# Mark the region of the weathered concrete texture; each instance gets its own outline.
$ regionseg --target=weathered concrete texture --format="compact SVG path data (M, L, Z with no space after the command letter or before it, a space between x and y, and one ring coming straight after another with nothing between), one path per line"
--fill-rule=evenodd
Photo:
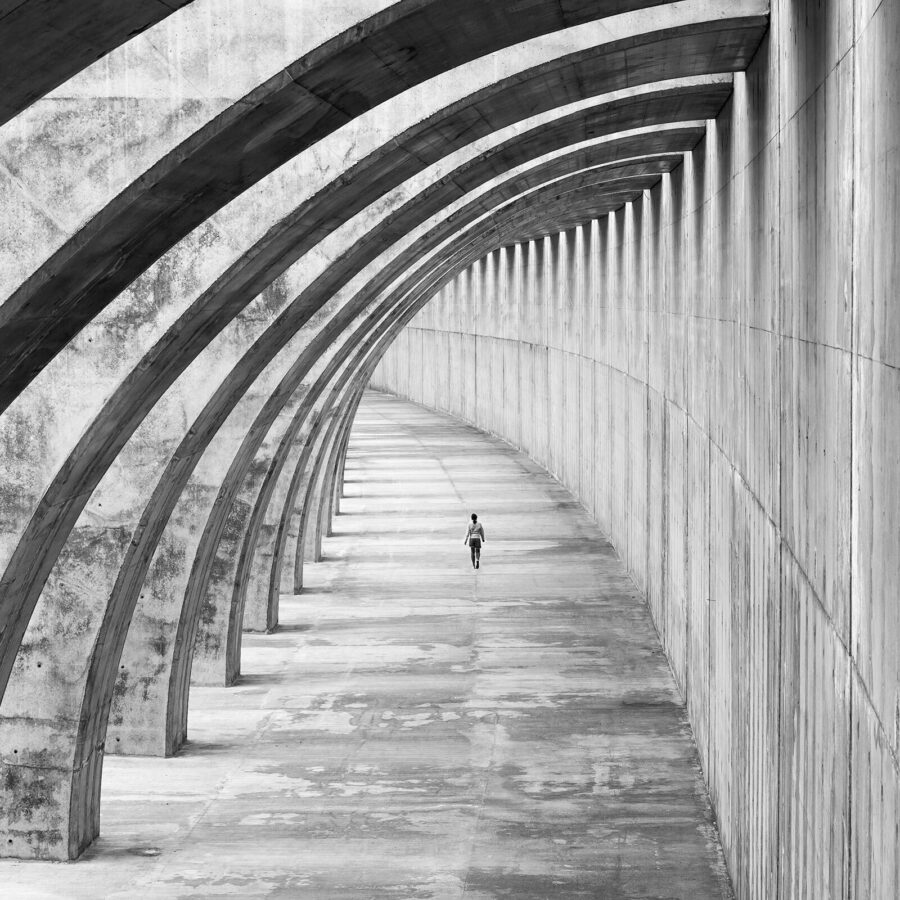
M264 182L259 193L234 201L221 213L190 236L120 296L104 318L63 351L53 372L46 373L39 389L22 400L11 417L12 427L5 431L14 447L29 418L38 419L43 435L41 454L10 455L10 476L24 508L47 493L47 481L55 476L62 464L67 471L80 470L79 464L65 456L81 435L83 422L96 418L109 394L138 363L143 353L157 341L153 363L146 362L145 371L154 375L137 386L132 378L131 407L159 396L164 386L171 387L168 405L136 440L142 457L152 443L177 442L180 435L163 429L192 415L190 403L198 398L198 384L214 384L214 376L195 372L192 386L185 390L179 411L177 398L171 394L182 388L169 386L163 375L162 354L180 361L177 375L239 310L244 308L273 277L276 261L285 268L322 238L325 226L333 228L343 220L336 217L336 208L345 218L360 210L384 189L384 168L379 168L377 178L370 169L384 163L383 155L398 148L393 140L370 156L364 174L357 171L355 180L342 178L314 199L318 217L306 222L311 206L302 204L291 219L279 220L296 205L296 184L326 184L354 159L350 148L368 146L367 139L376 147L406 120L419 123L418 128L403 133L406 141L428 129L420 121L423 106L409 103L415 114L402 114L402 104L392 106L391 128L368 126L344 139L328 143L324 155L334 154L339 163L318 159L283 168ZM135 422L128 423L122 409L105 408L101 415L106 424L93 433L97 438L110 427L113 433L124 437ZM29 517L11 514L3 529L2 556L5 563ZM420 169L427 164L421 159L423 147L418 145L411 154L404 149L399 160L392 158L396 183L411 175L410 160ZM526 96L519 107L511 104L506 96L494 98L507 123L531 107ZM288 242L294 255L284 260L283 244L268 234L268 255L260 254L260 246L253 246L274 222L280 225L273 232ZM250 315L250 321L275 314L281 291L275 290ZM713 52L709 64L727 67L748 50L739 42L735 51ZM440 139L430 152L437 157L460 145ZM214 353L206 362L214 371L225 368L224 360ZM228 269L229 282L214 278L233 261L239 275ZM175 329L177 349L165 330L183 313ZM287 223L297 226L302 221L301 233L284 234ZM6 241L7 259L22 257ZM119 484L130 490L135 480L124 475ZM10 226L17 228L21 218L10 210ZM477 72L467 72L476 87L483 83ZM598 52L581 60L599 66ZM86 498L89 489L83 482L76 491ZM243 349L241 342L226 340L226 345ZM588 73L579 69L572 74L581 80ZM9 306L4 304L4 315L14 319ZM462 116L468 103L453 111ZM286 291L297 276L281 285ZM483 118L487 110L482 102L479 115ZM49 562L49 551L37 554ZM584 38L574 42L574 48L584 45ZM47 241L31 241L34 246L44 246ZM242 335L247 322L235 329ZM632 47L631 60L639 62ZM531 77L531 90L539 79ZM118 162L128 170L127 159ZM79 213L67 205L74 218ZM437 103L443 95L439 90L436 94ZM489 77L497 77L492 66ZM567 97L562 89L558 99ZM602 89L594 79L594 89ZM457 85L453 98L461 92ZM58 523L63 517L51 516ZM300 277L306 274L300 265Z
M142 749L139 733L124 715L129 701L135 706L137 729L167 721L163 735L145 734L147 750L160 747L162 735L166 752L185 734L181 717L191 659L185 655L190 629L181 629L185 615L177 622L168 603L170 633L150 642L154 655L138 674L118 666L119 654L140 581L126 565L121 569L133 589L118 595L115 590L102 618L95 615L84 619L76 634L69 629L65 643L67 654L46 654L47 667L42 671L19 667L9 709L18 709L15 698L27 698L31 706L21 721L61 719L59 727L52 733L60 763L44 760L41 748L45 740L41 729L35 729L24 755L7 755L6 769L17 777L11 786L16 796L28 797L39 783L43 799L37 810L5 820L14 837L10 850L18 855L68 856L81 850L97 831L99 784L90 782L91 777L99 779L100 767L86 763L102 752L106 729L106 712L115 690L122 701L113 712L113 725L119 727L111 747ZM231 602L225 604L226 620L222 630L228 634L227 651L232 662L231 670L236 673L243 613L242 582L236 581L230 592ZM315 497L328 498L330 473L323 458L315 461L302 516L320 506ZM80 677L84 692L81 702L74 698L74 688L64 695L52 689L58 672L68 672L68 659L89 657L90 664L73 670L75 684ZM92 826L67 840L61 828L68 814L72 828L83 820ZM143 554L142 543L151 531L145 524L138 540L128 545L128 553ZM40 640L40 633L56 633L38 618L39 631L24 647L23 653ZM313 521L312 556L317 556L316 540L321 531L321 511ZM106 590L92 591L96 614L106 601ZM166 624L163 608L155 607L155 628ZM172 459L176 468L192 455L179 451ZM65 619L65 609L57 604L49 608L53 616ZM141 706L157 702L158 716L148 715ZM44 841L45 823L52 823L53 842ZM391 325L400 328L406 319L399 315L389 320ZM147 647L143 634L137 633L137 650ZM81 706L81 714L76 718L68 717L68 710ZM111 577L116 567L107 563L101 572ZM172 493L171 485L161 481L158 491ZM246 545L238 538L233 552L240 546L242 556ZM204 431L197 426L190 433L191 438ZM173 642L171 633L177 623L178 635ZM171 671L166 664L166 653L173 662ZM219 509L226 513L230 507L223 504ZM302 529L296 538L301 548ZM80 653L75 637L84 645ZM80 794L69 785L80 785ZM271 628L274 617L264 623ZM35 837L29 844L28 833Z
M174 526L164 532L142 591L122 653L105 743L108 752L171 754L185 739L189 676L197 684L231 684L239 672L242 627L267 631L277 624L278 596L286 562L291 585L302 568L302 529L311 526L315 559L320 535L329 528L332 513L329 502L339 466L335 460L318 459L314 437L323 416L332 415L345 436L358 397L379 357L413 313L410 301L397 305L386 302L358 319L358 327L330 348L332 334L327 327L310 340L245 434L216 501L189 488ZM266 407L281 415L287 411L288 427L283 430L275 458L254 461L252 453L265 433ZM250 517L249 500L234 499L232 491L241 486L248 466L266 471L265 480L277 484L274 492L260 491ZM321 474L318 509L302 489L307 467ZM196 527L192 537L183 537L185 508L196 518L208 518L202 539ZM298 384L311 369L319 375L312 384ZM253 517L271 525L254 529L248 526ZM348 323L353 323L352 304L341 314ZM344 402L336 402L344 385L349 386ZM296 393L286 407L280 406L291 391ZM192 455L181 450L174 455L176 460ZM139 547L147 535L147 525L135 546ZM197 652L192 654L193 634L197 634ZM300 500L299 516L293 505ZM333 378L332 391L324 393ZM340 325L341 315L330 324Z
M482 260L448 286L398 342L374 382L505 436L557 474L607 531L648 600L692 721L738 897L893 898L900 895L900 618L895 586L900 580L899 405L896 306L898 202L896 157L900 147L900 102L883 88L898 81L900 6L886 4L795 3L775 2L768 39L704 141L640 200L599 221L543 241L509 247Z
M191 741L181 756L168 760L113 758L105 762L103 835L76 867L3 860L0 873L5 890L15 897L111 898L212 896L405 897L648 897L717 898L730 896L689 730L645 604L602 535L561 486L505 444L410 404L370 394L357 419L347 465L346 497L323 563L308 568L304 595L283 598L283 627L273 635L245 635L244 676L238 688L198 688L192 696ZM461 537L471 508L482 513L488 537L480 572L472 572Z

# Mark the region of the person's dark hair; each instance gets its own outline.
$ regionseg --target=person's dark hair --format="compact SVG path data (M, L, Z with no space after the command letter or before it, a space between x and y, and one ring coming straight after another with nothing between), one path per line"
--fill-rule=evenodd
M473 522L477 521L477 514L473 513L471 514L471 518Z

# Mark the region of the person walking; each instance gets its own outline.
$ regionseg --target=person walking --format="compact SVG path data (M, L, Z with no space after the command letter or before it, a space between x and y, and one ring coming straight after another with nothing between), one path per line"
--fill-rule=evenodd
M472 565L474 569L480 568L480 557L481 545L485 540L483 527L478 521L477 514L472 513L471 518L471 523L468 525L466 537L463 543L468 543L470 548Z

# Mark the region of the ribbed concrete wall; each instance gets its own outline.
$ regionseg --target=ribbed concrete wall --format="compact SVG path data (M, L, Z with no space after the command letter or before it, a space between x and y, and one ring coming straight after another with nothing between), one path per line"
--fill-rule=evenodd
M573 490L610 536L647 599L689 712L739 897L900 897L900 603L900 372L898 282L900 107L900 5L870 1L797 12L790 2L773 3L771 33L746 76L737 76L734 98L684 164L619 213L556 237L505 248L482 260L442 290L396 341L372 383L487 428L528 452Z

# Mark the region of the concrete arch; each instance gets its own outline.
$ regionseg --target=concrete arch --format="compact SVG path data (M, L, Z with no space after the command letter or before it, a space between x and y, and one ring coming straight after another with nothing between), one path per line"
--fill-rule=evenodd
M160 379L159 361L148 357L141 369L124 387L144 399L144 408L149 408L146 401L151 400L155 393L148 393L147 378L156 383L155 392L156 396L166 386L165 379ZM175 329L174 341L164 351L169 355L174 355L184 363L189 358L185 354L185 346L191 337L196 338L198 332L209 325L194 314L192 318L186 320ZM109 405L103 416L113 416L120 425L119 436L127 433L121 427L126 420L123 416L121 408ZM759 24L754 21L746 32L742 32L745 41L749 41L748 47L759 37ZM45 502L56 505L62 502L54 496L52 488L45 497ZM738 45L739 56L750 51L742 44ZM221 306L216 309L216 317L224 319ZM219 283L213 286L216 293L221 292L223 285ZM8 636L4 636L4 648L9 644ZM734 52L732 46L728 52ZM75 512L73 506L70 511Z
M35 522L2 586L6 598L40 600L46 565L65 573L80 546L115 584L82 671L60 680L77 720L14 723L8 733L39 767L67 753L68 802L21 778L0 806L20 820L57 802L65 829L24 837L12 852L71 855L96 831L105 708L138 609L149 623L156 605L140 594L189 581L192 556L165 562L179 547L168 530L236 522L229 511L211 513L217 493L190 505L194 488L231 490L250 510L228 538L241 550L229 585L231 646L241 643L240 605L269 613L285 581L295 587L304 560L317 557L340 493L347 434L362 387L383 353L395 361L423 346L446 350L447 372L459 371L477 346L496 396L461 402L453 410L526 446L599 513L648 599L695 731L739 896L895 896L898 873L895 625L898 391L891 282L896 232L896 105L881 95L896 74L896 7L773 3L773 29L704 138L685 110L672 110L672 127L612 137L630 103L636 123L663 103L663 84L607 108L584 99L626 84L657 51L672 78L702 74L677 67L733 52L702 26L620 42L620 64L591 50L487 89L365 160L373 188L366 194L359 167L326 194L377 212L378 222L352 247L350 226L328 244L334 225L324 207L302 206L262 243L242 238L208 308L246 331L209 406L174 423L151 449L134 529L123 517L85 529L78 509L102 494L108 472L140 473L139 426L177 405L220 350L195 331L138 364L121 394L90 420L90 440L72 454L40 507L23 502L23 520ZM177 203L173 192L152 208L154 186L198 189L199 217L260 175L294 135L310 137L294 116L304 103L320 112L322 132L407 83L419 69L398 44L378 44L403 17L425 24L444 4L409 0L321 51L309 73L292 71L251 109L231 109L201 134L211 139L190 158L171 158L129 193L131 207L112 207L61 252L58 281L35 284L35 298L79 300L64 280L84 262L100 305L164 246L137 246L138 235ZM41 603L0 613L10 710L49 710L28 696L31 666L60 652ZM47 330L45 346L27 331L41 320L24 296L25 319L0 308L12 354L10 397L76 330L87 307ZM166 723L184 723L192 637L204 609L181 596L163 614L177 641L159 678L167 683ZM401 199L400 183L447 148L498 132L504 96L515 122L543 102L552 115L462 164L445 167ZM377 68L394 55L400 62L362 99L322 80L340 54ZM515 19L512 6L458 1L456 8L486 24L485 46L507 37L490 29ZM253 120L272 130L246 155L247 171L224 152ZM511 372L534 376L540 400L504 405ZM523 287L538 309L520 312L524 331L512 333L502 304ZM425 377L420 400L453 405L447 382ZM78 612L79 586L56 581L46 596ZM194 482L191 474L209 449L227 475ZM310 277L289 266L290 242L302 233ZM467 339L464 319L476 307L494 330ZM560 6L536 0L549 32L564 26ZM111 235L127 219L129 241L117 271ZM506 346L541 320L547 331L529 348ZM10 659L33 624L39 653ZM438 293L432 314L409 333L403 326ZM168 355L181 346L194 369L169 368ZM192 168L204 155L217 161L206 180ZM437 53L427 63L445 71L454 61ZM301 354L308 371L284 380ZM3 752L4 780L20 772ZM274 322L287 329L283 345L268 331ZM200 330L195 308L178 323ZM172 255L187 282L192 262ZM206 548L214 555L226 549L221 534ZM679 41L700 51L672 57ZM436 334L449 322L459 339ZM139 346L157 346L148 329Z
M225 478L218 500L207 521L204 536L199 545L186 592L185 607L189 614L211 590L209 579L217 558L225 567L225 574L217 579L227 600L225 620L220 627L228 637L227 649L224 656L225 668L215 680L231 684L239 670L240 642L248 583L256 551L260 528L288 454L298 448L302 449L297 467L301 474L313 454L313 446L336 395L344 388L353 368L346 359L361 359L367 351L370 331L383 325L387 312L383 303L368 313L351 333L340 341L332 340L326 351L315 349L310 359L327 358L327 363L314 385L304 392L301 372L293 370L284 381L291 392L303 391L302 403L292 417L267 465L254 475L250 464L259 450L259 441L246 440ZM361 292L334 320L334 330L349 329L362 310L367 310L370 291ZM273 627L277 620L276 598L266 597L256 609L253 626L257 631ZM246 515L228 548L222 548L221 537L226 522L234 520L236 506L246 509ZM283 403L276 399L265 414L278 414ZM309 422L314 409L318 409L315 422ZM319 398L328 389L327 397Z
M897 375L858 357L851 337L874 309L893 302L892 280L864 297L847 287L862 276L869 289L878 282L869 255L861 267L850 247L879 246L869 214L896 236L898 198L884 199L881 177L857 169L853 154L897 150L898 106L875 100L876 84L844 79L874 55L896 72L897 10L856 19L856 31L837 47L822 17L807 30L799 19L814 8L773 4L773 44L736 83L735 98L683 166L584 241L577 268L582 276L602 257L596 279L571 303L571 323L553 332L551 313L566 299L563 291L550 292L538 317L530 318L507 283L497 288L482 268L447 292L397 345L378 383L509 438L570 484L610 534L648 598L698 739L738 897L894 896L900 874L896 835L900 772L888 718L898 696L896 639L870 657L872 620L897 622L895 591L879 589L848 546L896 575L899 557L868 530L873 509L899 508L897 478L880 479L897 458L896 435L888 448L869 432L869 414L891 412L881 425L897 434ZM462 392L409 364L426 356L440 372L471 360L473 344L486 370L487 401L475 409ZM893 122L892 132L858 121L859 103ZM851 182L866 200L859 219L842 192ZM894 401L864 394L884 378L892 385ZM541 277L540 266L520 248L526 269L523 280ZM841 105L823 116L822 98L841 95ZM478 335L465 318L472 307L482 312ZM494 361L510 365L509 381L494 377ZM502 416L502 405L512 408L516 424ZM854 532L857 514L868 524ZM517 383L531 388L516 398Z
M229 570L227 565L226 560L235 556L234 548L230 547L225 550L219 549L218 554L221 564L227 573L224 578L223 584L227 586L234 579L234 573ZM212 533L219 533L224 526L224 522L227 517L225 511L229 509L229 505L227 500L222 500L222 495L220 494L219 510L221 511L224 518L220 518L220 523L218 528ZM661 164L656 163L649 166L650 174L646 176L642 168L637 174L640 176L649 178L648 184L655 181L658 176L653 174L654 168ZM497 192L495 199L491 202L497 202L508 193L514 189L504 184L503 190ZM607 174L594 174L592 177L597 180L593 183L602 184L604 179L610 176ZM639 190L639 187L635 187L632 182L627 182L631 185L626 196L633 196L635 190ZM290 440L282 439L281 446L283 449L290 444ZM267 627L263 624L259 624L265 620L258 620L256 627ZM271 468L264 478L268 480L271 476ZM661 165L665 168L670 164L664 160ZM274 622L270 617L268 623L269 628ZM261 475L256 475L256 480L258 484ZM558 194L561 188L556 186L555 190ZM238 576L236 581L243 582L242 578ZM270 597L270 602L274 602L275 597ZM251 496L255 488L250 487ZM248 539L246 536L244 540L244 547ZM620 167L619 171L620 175L624 171ZM259 470L255 464L253 470ZM486 201L482 200L483 205ZM529 178L528 183L531 183Z
M217 518L218 524L212 527L209 532L213 545L217 539L214 535L221 535L229 515L230 504L227 500L223 500L220 493L220 500L213 512L213 516ZM473 204L467 212L468 218L478 215L486 208L490 208L491 203L498 202L503 199L510 190L507 185L488 195L488 200L483 199ZM195 570L195 575L201 584L211 568L213 556L209 551L202 551L200 556L207 559L206 564ZM619 204L627 197L633 197L638 189L632 186L622 195L617 194L612 200L604 199L605 208ZM445 229L434 229L428 238L423 242L425 247L433 246L435 241L443 239L445 233ZM385 269L380 280L383 284L388 278L399 274L394 265ZM219 553L224 565L226 559L234 557L234 547L230 547ZM316 288L323 294L330 294L340 282L332 284L326 288ZM223 582L226 587L233 581L232 573L228 570ZM451 225L455 229L460 227L460 219L456 218ZM394 223L389 223L385 226L389 231L394 227ZM527 203L535 203L534 198L529 197ZM595 199L590 202L596 207L598 201ZM372 237L377 237L377 228L372 233ZM369 291L374 292L377 288L370 286ZM226 479L230 484L234 475ZM201 592L203 588L191 588ZM554 193L560 193L558 187ZM568 197L562 201L568 203ZM257 476L257 483L262 476ZM558 201L558 197L553 197L554 200ZM542 212L544 207L538 207ZM245 468L249 462L244 462Z
M0 223L0 299L5 300L136 179L184 141L284 67L369 16L391 6L391 0L231 0L195 0L123 44L33 104L0 129L0 188L5 214ZM253 229L253 197L294 169L313 181L320 162L331 147L339 155L350 141L366 146L366 135L378 129L376 116L363 115L252 188L201 227L203 254L210 261L227 250L216 227L226 227L236 207L242 206L244 227L230 227L231 234ZM126 297L148 292L163 296L185 281L190 271L179 259L177 273L170 269L172 253L168 253L124 292ZM445 76L390 101L385 108L402 119L408 99L435 91L441 94ZM58 371L89 336L82 331L52 362L49 369ZM558 41L552 36L533 39L525 49L533 63L542 58L541 46ZM477 59L462 69L478 85L481 62ZM124 298L117 297L104 315L115 319ZM46 367L32 384L39 392L48 375ZM195 231L181 244L197 244ZM591 32L600 26L587 25L575 31Z
M281 403L248 466L277 481L268 500L254 494L260 533L237 529L232 537L254 560L245 570L266 602L316 554L338 496L346 436L359 391L383 344L394 365L426 346L443 352L446 372L460 372L476 348L496 392L474 400L445 394L450 379L424 378L417 399L441 405L528 448L597 512L648 598L700 748L739 897L896 896L900 869L896 837L898 779L896 631L898 370L895 315L897 106L882 87L896 82L898 13L893 4L785 3L773 3L773 30L703 140L692 124L589 144L590 123L559 125L554 158L526 154L527 135L517 134L521 169L512 176L513 158L490 147L483 160L416 198L416 211L440 228L434 243L407 241L415 216L412 206L381 232L385 280L350 276L355 262L342 255L316 283L333 304L288 347L307 348L326 327L336 331L309 359L314 380L333 361L336 369L304 423L277 479L273 467L287 418L304 402L305 379ZM147 584L166 585L165 544L152 530L170 528L169 503L187 517L194 483L185 474L205 445L189 433L196 418L188 415L153 452L171 466L147 485L140 530L118 527L97 562L121 573L117 602L134 593L138 608ZM93 653L89 704L83 704L84 765L72 775L80 800L67 810L75 835L91 831L101 756L88 751L102 731L96 707L114 674L109 668L130 616L118 609ZM242 356L236 376L264 398L244 405L223 393L219 412L235 411L227 441L207 444L230 462L289 365L260 351L258 381ZM258 283L270 304L268 320L257 306L254 340L298 295L261 268ZM62 532L58 544L37 542L20 560L19 582L40 578L40 549L62 557L75 546ZM146 373L147 401L160 411L191 378L168 390L162 365ZM188 623L165 675L181 674L177 704L187 702ZM363 335L376 342L365 360L345 352L356 327L377 310ZM513 331L502 303L523 288L535 308L517 308L523 332ZM72 485L91 495L93 474L78 482L94 461L72 458ZM505 396L518 376L535 379L536 400ZM406 333L401 324L438 291L431 316ZM487 100L452 121L481 128ZM98 442L118 440L113 415L93 432ZM491 333L467 334L472 309L493 326ZM339 330L334 323L359 294L358 315ZM557 125L548 118L538 141L549 148ZM183 607L173 603L164 614L181 629ZM61 506L82 502L77 490L55 497ZM435 145L461 137L433 126ZM59 734L50 727L40 737L52 752ZM668 154L685 152L684 164L666 170ZM310 230L309 257L325 244ZM126 458L111 448L103 468ZM571 99L571 80L552 103ZM203 499L202 526L216 497ZM642 177L662 174L648 192ZM256 248L239 248L247 266ZM140 547L120 569L134 539Z
M332 394L341 389L341 384L353 379L353 390L358 398L381 354L418 308L412 301L407 300L398 311L389 304L384 304L367 318L369 322L382 320L374 337L379 337L388 328L388 340L381 340L377 357L367 362L350 363ZM170 725L181 729L174 739L177 743L186 722L186 707L190 666L189 662L173 665L170 691L177 690L179 702L170 704ZM303 452L294 472L290 491L284 502L281 526L287 536L287 522L293 513L294 501L301 488L303 476L313 454L313 445L307 436L302 442ZM305 393L303 405L294 417L298 429L308 419L316 400L316 394L320 392L342 365L341 359L336 357L318 379L317 386ZM240 643L241 617L239 610L240 594L234 593L236 603L230 607L227 624L232 671L236 670ZM183 653L188 654L200 604L185 602L179 627L179 645L187 648ZM356 360L364 359L367 347L359 335L365 335L365 323L344 345L348 351L354 348ZM297 555L301 555L303 544L301 527L295 537ZM310 347L309 358L315 358L320 351L318 347ZM237 484L236 478L226 479L226 483ZM276 578L276 569L273 563L272 581ZM282 559L290 555L283 550ZM312 427L322 422L317 418ZM309 504L304 504L302 508L309 510Z
M295 572L300 572L303 557L306 551L318 556L323 531L329 530L334 492L339 489L338 478L343 441L352 422L352 416L333 423L334 439L325 441L325 446L312 465L313 471L308 479L306 497L300 507L302 511L296 553ZM394 321L390 322L388 332L378 344L377 358L367 363L362 374L357 376L358 390L362 390L368 380L372 368L389 348L397 335L430 299L435 291L486 250L486 246L479 243L460 260L451 251L451 259L432 263L426 284L404 300L402 314ZM597 200L592 198L579 210L578 205L572 206L573 195L553 196L554 204L566 209L566 218L580 223L596 215L606 213L607 208L597 206ZM504 234L498 238L491 228L487 248L495 249L510 239ZM275 586L280 584L277 571L273 566L269 589L275 592ZM546 206L540 209L541 222L549 210ZM610 206L621 206L621 198L615 197ZM317 477L322 477L318 490L314 490ZM290 516L289 506L285 506L284 517ZM312 532L307 534L312 513ZM522 227L521 221L516 221L516 231ZM301 587L295 583L295 591Z
M341 210L351 210L360 208L359 204L364 202L372 196L366 197L365 195L361 198L357 195L352 201L348 202L349 198L344 195L348 192L344 192L336 198L327 192L325 192L315 199L320 202L325 203L329 201L334 202L340 201L339 203ZM358 171L354 170L361 180L365 175L365 177L372 180L362 183L383 185L383 180L384 172L379 158L373 162L369 164L375 167L365 171L365 167L359 167ZM715 68L719 68L717 60L721 59L724 68L729 68L734 65L734 61L729 54L734 52L730 50L721 57L717 56L708 64L703 62L700 67ZM515 108L510 102L511 96L500 97L499 94L496 99L496 103L500 110L512 109ZM640 51L644 52L643 47L639 48L640 52L636 51L633 46L631 49L631 59L636 63L634 72L639 72L641 67L637 64L641 61ZM588 81L589 69L580 69L572 75L583 81ZM212 321L225 321L227 317L222 309L217 309L212 317ZM261 255L257 257L254 251L254 260L261 267L267 260L271 263L271 259ZM414 149L413 159L417 159L422 153L422 147L417 145ZM685 38L690 37L697 37L697 28L692 26L693 31L689 29ZM651 44L654 57L660 50L660 45L658 42ZM483 118L486 114L483 101L479 106L480 111L479 116ZM433 118L428 121L428 126L433 128L437 126L437 122ZM195 319L193 327L197 328L204 324L200 319ZM221 292L223 287L221 283L217 283L212 289ZM528 80L532 84L541 82L539 78L536 76ZM407 133L403 140L413 141L415 136ZM672 37L670 36L663 42L663 46L670 46ZM318 233L315 229L310 233L313 238L317 237ZM296 242L299 237L295 234L291 234L291 239ZM717 25L713 29L712 37L718 34ZM307 214L307 207L301 211L302 216ZM709 40L711 36L703 34L704 40ZM684 29L680 29L677 34L683 36ZM662 74L668 74L668 70L663 67ZM746 39L752 41L756 35L752 35ZM247 266L242 264L241 268L246 272ZM739 52L746 54L746 48ZM421 133L421 129L417 129L417 133ZM294 246L302 246L302 244L298 243ZM209 327L209 319L207 319L207 327ZM635 74L634 79L639 80ZM519 86L515 85L518 91ZM252 289L249 294L252 296ZM504 114L509 116L509 112ZM537 89L530 88L532 91ZM484 98L475 98L483 100ZM420 162L416 164L421 166ZM178 328L184 328L183 325ZM541 69L544 71L546 67ZM328 214L326 209L325 214Z
M125 621L121 625L111 620L109 636L99 638L84 696L85 702L80 721L71 781L67 795L67 813L62 814L62 824L68 836L65 840L66 852L75 854L95 836L98 825L100 772L102 762L102 741L98 742L104 732L109 690L104 693L103 684L110 685L118 655L109 644L113 640L123 641ZM543 217L547 213L519 201L508 205L512 208L497 223L492 217L487 227L488 240L495 243L498 239L498 228L515 230L536 216ZM324 457L320 455L315 462L307 493L310 502L305 505L304 517L298 536L298 547L302 547L307 516L317 495L311 490L317 482ZM453 272L484 251L484 244L477 241L474 250L467 240L462 262L457 262ZM43 842L37 845L43 853L53 853L62 835L51 837L49 832L41 832ZM607 200L598 211L598 199L585 200L584 215L588 216L612 208ZM52 803L46 812L50 822L60 823L60 812L55 812ZM395 334L389 333L381 337L382 349L388 347ZM573 215L572 203L565 202L566 214ZM239 617L233 616L231 627L239 629ZM460 254L453 248L450 266ZM354 371L348 369L345 376L348 380ZM439 268L442 272L449 264L445 262ZM334 429L330 429L328 438L334 437ZM402 318L396 326L406 324ZM621 204L617 197L613 205ZM32 847L36 836L31 836ZM561 202L554 197L554 204Z

